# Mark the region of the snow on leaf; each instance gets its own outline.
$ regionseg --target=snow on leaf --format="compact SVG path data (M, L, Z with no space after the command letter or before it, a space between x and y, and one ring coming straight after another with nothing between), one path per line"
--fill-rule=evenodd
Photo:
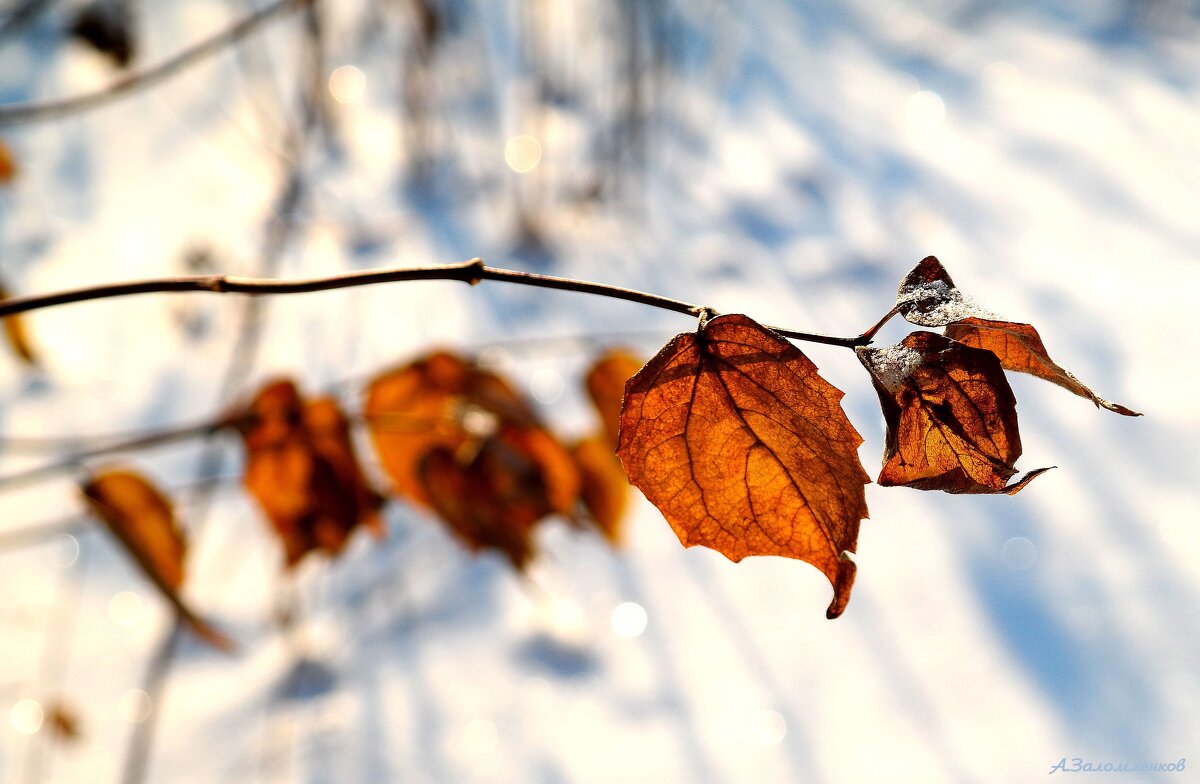
M904 318L912 323L929 327L939 327L960 319L971 317L987 318L992 315L959 290L936 257L930 256L922 260L902 281L897 294L896 307Z
M988 350L996 355L1005 369L1030 374L1056 384L1109 410L1127 416L1141 416L1138 412L1106 400L1050 358L1036 329L1028 324L1007 321L981 308L958 289L937 258L925 257L906 277L898 290L897 308L907 321L924 326L935 327L945 326L946 336L970 346Z
M1022 452L1014 397L998 359L989 351L970 347L931 332L915 332L906 337L898 348L918 354L920 361L901 379L895 378L893 356L897 348L858 348L855 353L872 376L887 425L883 468L877 481L883 486L902 486L953 493L1015 493L1047 468L1034 471L1012 486L1006 483L1016 473L1015 464Z

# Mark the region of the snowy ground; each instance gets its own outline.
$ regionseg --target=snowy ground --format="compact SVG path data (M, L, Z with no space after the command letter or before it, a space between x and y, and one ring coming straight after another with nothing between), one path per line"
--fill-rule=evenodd
M1187 2L1014 2L669 3L655 33L668 42L640 147L601 123L619 102L618 46L595 30L613 19L604 2L457 4L433 64L429 177L419 180L395 110L404 26L367 2L331 3L327 70L351 64L365 76L364 94L342 93L334 136L311 139L300 154L305 192L276 262L266 241L293 149L282 141L305 73L295 15L165 84L79 117L0 130L22 170L0 193L0 273L23 294L109 280L183 273L187 249L209 246L221 272L294 276L483 256L495 264L632 286L798 328L855 335L889 309L898 279L924 255L939 255L960 286L993 311L1037 325L1054 356L1107 397L1147 413L1141 420L1117 417L1048 384L1016 378L1025 454L1018 467L1060 466L1014 498L955 497L869 486L855 594L843 618L824 620L830 585L814 568L779 558L730 563L712 551L683 550L655 509L641 501L624 552L552 523L530 587L494 558L469 559L426 517L395 505L388 542L357 541L339 562L307 564L296 580L304 621L284 637L272 618L278 553L236 480L239 449L225 443L224 481L208 510L184 507L195 537L188 594L240 643L232 658L183 640L161 698L147 710L144 679L169 623L151 588L101 534L85 528L0 553L0 781L117 781L127 765L128 741L148 712L157 725L147 782L1022 782L1040 780L1056 765L1187 763L1186 771L1092 776L1109 781L1195 781L1200 760L1200 426L1192 391L1200 380L1188 329L1200 280L1200 14ZM244 303L229 297L145 297L48 309L29 318L44 369L31 372L0 356L0 428L10 436L101 434L197 421L277 373L355 400L352 382L436 344L478 349L526 385L567 432L588 426L579 372L612 332L648 356L688 320L628 304L496 284L420 283L278 299L265 305L261 347L250 374L222 390ZM0 104L93 90L115 78L101 58L57 37L69 9L54 6L0 47ZM244 3L141 3L141 64L155 63L245 13ZM850 351L805 345L866 439L860 455L877 472L883 428L873 391ZM70 476L0 494L0 532L80 514ZM130 455L129 461L187 498L202 451L196 443ZM58 745L32 719L60 696L80 715L82 740ZM542 139L542 161L526 175L505 166L505 140L522 132ZM4 475L47 458L7 449L0 457ZM531 67L553 75L551 98L538 103ZM542 241L516 230L522 213Z

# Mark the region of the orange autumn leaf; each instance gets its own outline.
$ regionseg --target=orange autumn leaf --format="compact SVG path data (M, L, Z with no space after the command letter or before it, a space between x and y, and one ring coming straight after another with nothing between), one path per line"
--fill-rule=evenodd
M364 407L368 428L376 453L397 494L429 506L418 472L418 465L423 456L434 448L443 447L453 451L472 438L481 437L494 430L498 420L531 423L537 421L529 405L500 376L478 368L452 353L439 351L376 377L368 387Z
M60 700L55 700L46 706L44 722L56 740L68 743L75 743L82 738L81 723L76 713L66 704Z
M1030 374L1053 383L1091 401L1097 406L1127 416L1142 416L1139 412L1104 399L1051 359L1036 329L1032 325L970 317L946 325L945 335L966 345L988 350L996 355L1005 369Z
M884 465L877 482L883 486L902 486L955 493L1016 493L1047 468L1033 471L1012 486L1006 483L1016 473L1015 464L1022 452L1014 397L997 357L989 351L970 347L931 332L914 332L899 344L885 348L858 348L855 352L872 377L887 425Z
M906 320L922 326L945 327L945 336L970 346L990 351L996 355L1005 369L1016 372L1023 372L1051 382L1108 410L1127 416L1141 416L1138 412L1104 399L1051 359L1036 329L1029 324L1006 321L986 311L961 292L936 257L930 256L922 260L906 277L898 290L897 308Z
M494 549L504 553L516 569L522 570L533 554L533 544L530 536L532 525L531 521L511 515L496 502L477 469L470 464L462 465L451 450L438 445L425 455L419 463L419 475L433 509L454 536L473 552Z
M628 505L630 487L619 460L605 437L597 435L578 441L570 451L579 470L581 481L580 497L588 514L598 529L611 544L618 545L622 539L622 521Z
M642 367L643 362L624 349L611 349L605 353L592 364L585 377L585 384L590 398L601 420L605 432L614 449L618 442L621 405L627 381Z
M346 419L331 399L305 403L292 381L282 380L265 385L239 420L247 453L243 483L263 511L283 545L286 566L293 567L308 553L319 549L333 556L340 553L354 528L361 523L376 527L377 500L367 486L353 454Z
M37 358L28 335L28 331L23 316L18 314L3 317L3 327L6 341L13 352L21 361L30 366L38 365ZM0 283L0 301L7 299L11 296L4 286Z
M359 463L354 447L349 421L334 398L326 397L309 401L304 408L304 421L314 451L318 458L328 464L336 480L329 486L337 490L336 497L331 503L346 503L355 507L350 514L363 523L372 534L379 538L385 535L383 522L378 512L383 500L369 485Z
M835 589L826 617L838 617L848 602L856 570L852 557L861 520L867 515L864 486L869 481L855 453L862 440L838 403L844 394L820 377L810 359L783 338L743 315L721 315L706 323L696 332L677 335L626 385L618 452L628 477L663 513L684 546L705 545L736 561L750 555L779 555L803 560L823 571Z
M201 638L220 649L229 651L233 646L230 640L207 624L186 605L179 594L184 581L184 560L186 552L186 542L169 500L148 481L134 472L114 469L102 472L89 479L81 488L86 500L93 511L133 558L143 572Z
M6 144L0 138L0 185L5 185L11 182L16 176L18 169L14 156Z
M569 456L548 433L521 426L506 426L494 435L483 440L473 452L437 446L423 456L418 465L418 475L430 504L454 535L473 551L491 548L503 551L516 569L523 569L535 552L531 536L535 524L547 515L567 512L573 507L578 494L578 476Z

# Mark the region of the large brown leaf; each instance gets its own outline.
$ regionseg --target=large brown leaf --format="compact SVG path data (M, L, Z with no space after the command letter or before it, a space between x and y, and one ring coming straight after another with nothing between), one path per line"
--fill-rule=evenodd
M260 506L284 546L286 566L293 567L308 553L320 549L334 556L341 551L353 529L362 522L378 530L378 497L367 487L354 455L345 418L332 400L304 401L292 381L282 380L267 384L255 397L245 414L238 419L247 451L243 483Z
M1051 359L1036 329L1028 324L973 318L966 318L946 325L945 335L966 345L988 350L996 355L1005 369L1030 374L1053 383L1091 401L1097 406L1127 416L1142 416L1138 412L1100 397L1096 392L1081 382L1070 372Z
M397 494L430 505L418 473L418 464L425 454L438 447L455 451L467 442L491 434L501 421L534 424L536 419L529 405L500 376L478 368L450 352L439 351L382 374L372 381L367 390L364 412L376 453Z
M715 317L696 332L680 334L671 341L626 385L618 452L629 478L662 512L685 546L705 545L736 561L750 555L778 555L801 559L819 568L834 585L834 598L826 613L831 618L841 614L849 598L856 570L852 557L861 519L867 516L863 486L869 481L855 453L862 440L840 408L841 392L820 377L809 359L780 336L741 314Z
M98 473L82 485L82 492L90 507L131 556L145 574L200 638L223 650L232 650L233 644L229 639L214 629L187 606L179 595L184 579L185 538L167 498L148 481L136 473L115 469Z
M988 351L966 346L933 332L914 332L897 345L885 348L857 348L856 353L873 378L887 425L884 465L877 482L883 486L903 486L954 493L1016 493L1046 468L1034 471L1012 486L1006 483L1016 473L1015 464L1022 451L1014 397L997 357Z
M922 260L906 277L898 290L897 308L906 320L919 325L933 327L945 326L946 336L970 346L994 352L1006 370L1027 373L1056 384L1106 409L1127 416L1141 416L1138 412L1104 399L1051 359L1036 329L1029 324L1006 321L984 310L959 290L937 258L930 256Z

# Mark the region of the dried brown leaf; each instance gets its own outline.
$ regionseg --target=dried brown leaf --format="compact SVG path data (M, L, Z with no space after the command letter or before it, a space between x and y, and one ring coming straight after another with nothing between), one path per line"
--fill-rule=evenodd
M0 185L4 185L8 184L14 180L18 172L18 168L14 157L8 146L0 138Z
M45 707L45 723L55 739L67 743L75 743L82 738L81 722L74 710L61 700L54 700Z
M38 362L29 337L25 319L21 314L5 316L2 320L6 342L13 352L21 361L30 366L36 366ZM7 299L11 296L8 290L0 283L0 301ZM2 174L3 162L3 154L0 150L0 174ZM0 181L3 181L2 175Z
M867 515L863 486L869 481L855 453L862 440L839 406L842 393L819 376L811 360L780 336L741 314L715 317L696 332L678 335L628 382L624 399L618 452L628 477L662 512L685 546L706 545L737 561L749 555L780 555L804 560L822 570L834 587L834 597L826 616L837 617L847 605L856 569L852 558L861 519Z
M1014 397L997 357L989 351L970 347L931 332L913 332L898 345L885 348L857 348L856 354L872 376L887 425L884 465L878 480L881 486L903 486L954 493L1016 493L1046 468L1037 470L1012 486L1006 483L1016 473L1015 464L1022 452Z
M1142 416L1139 412L1101 398L1096 392L1081 382L1070 372L1051 359L1036 329L1028 324L973 318L966 318L946 325L945 335L966 345L991 351L998 357L1003 367L1008 370L1027 373L1051 382L1093 402L1097 406L1127 416Z
M375 378L368 387L364 411L372 441L381 464L398 495L429 505L418 472L418 464L425 454L439 446L454 451L469 441L484 437L496 428L500 421L536 424L536 418L528 404L500 376L478 368L450 352L435 352Z
M265 385L239 420L247 453L243 483L263 511L284 547L286 565L292 568L308 553L320 549L333 556L340 553L354 528L361 523L379 530L377 498L367 485L354 455L347 420L332 400L326 399L305 403L293 382L282 380Z
M109 59L119 68L128 68L136 53L136 43L134 23L130 4L111 0L93 0L80 9L71 24L70 33Z
M179 614L201 638L223 650L232 650L232 642L205 622L186 605L179 594L184 581L185 538L169 500L146 479L130 471L115 469L96 474L82 486L82 492L91 509L123 546L150 580L175 608Z
M431 505L452 532L473 551L490 548L502 551L516 568L523 569L535 552L531 535L536 523L549 514L570 512L577 500L579 484L578 473L569 455L547 432L510 424L479 443L477 450L452 450L444 446L436 446L422 457L418 465L418 475Z
M980 307L958 289L937 258L925 257L906 277L898 290L897 308L907 321L924 326L935 327L945 326L946 336L970 346L994 352L1006 370L1027 373L1051 382L1091 401L1096 405L1126 416L1141 416L1138 412L1104 399L1051 359L1036 329L1029 324L1006 321Z
M644 363L627 350L621 349L611 349L598 358L589 369L585 377L586 388L600 418L606 435L614 448L619 442L619 430L621 405L627 381L640 370Z
M334 398L325 397L312 400L305 405L304 421L315 455L329 466L335 480L330 486L337 491L330 504L349 504L354 508L345 514L361 522L378 539L386 534L379 511L383 498L371 488L361 468L355 450L349 421Z

